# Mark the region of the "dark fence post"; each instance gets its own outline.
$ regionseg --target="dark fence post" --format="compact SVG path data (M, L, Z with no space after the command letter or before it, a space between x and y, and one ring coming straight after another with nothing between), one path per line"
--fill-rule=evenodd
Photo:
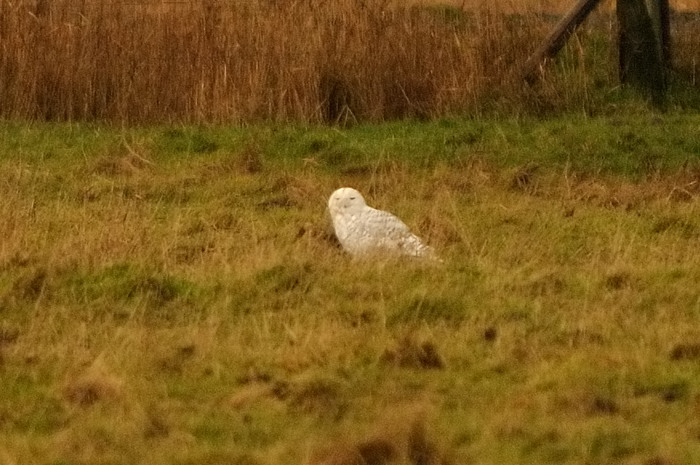
M49 12L50 5L49 4L49 0L37 0L35 7L35 16L38 18L48 16Z
M641 89L649 94L656 105L664 104L667 85L666 78L666 69L670 53L669 46L669 19L668 0L617 0L617 16L619 28L619 73L621 82Z

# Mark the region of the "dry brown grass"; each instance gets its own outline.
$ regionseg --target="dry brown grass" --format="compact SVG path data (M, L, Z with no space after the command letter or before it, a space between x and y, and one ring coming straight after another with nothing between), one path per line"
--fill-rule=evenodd
M616 85L614 54L597 49L613 40L608 11L602 7L573 40L562 66L549 72L542 87L527 90L507 78L549 32L554 17L530 12L561 10L565 2L509 2L492 5L462 3L451 6L428 1L424 6L390 2L302 0L291 2L257 0L242 2L209 0L198 2L113 2L2 0L0 4L0 99L0 117L47 120L102 119L121 122L173 121L206 122L239 122L266 119L341 122L408 117L425 118L457 113L476 113L493 110L540 111L591 106L595 100L591 91ZM678 66L694 76L699 53L693 45L698 27L692 23L676 30Z

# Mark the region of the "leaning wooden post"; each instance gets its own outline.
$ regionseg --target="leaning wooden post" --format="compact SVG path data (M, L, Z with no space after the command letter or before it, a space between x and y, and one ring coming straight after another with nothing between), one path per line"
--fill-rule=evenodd
M564 45L567 40L598 4L601 0L580 0L556 25L552 31L545 40L528 59L520 71L520 77L529 81L534 76L536 71L544 60L555 56Z
M666 86L666 68L669 54L668 33L668 0L617 0L617 14L619 29L619 73L621 82L638 88L648 93L656 105L661 105L665 102Z

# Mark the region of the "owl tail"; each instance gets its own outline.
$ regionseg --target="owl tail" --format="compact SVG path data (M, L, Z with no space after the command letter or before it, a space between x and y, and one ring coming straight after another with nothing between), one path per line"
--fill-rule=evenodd
M402 248L405 254L406 255L421 259L425 259L439 263L445 262L437 255L434 248L424 244L422 242L417 236L413 235L408 238L408 240L402 244Z

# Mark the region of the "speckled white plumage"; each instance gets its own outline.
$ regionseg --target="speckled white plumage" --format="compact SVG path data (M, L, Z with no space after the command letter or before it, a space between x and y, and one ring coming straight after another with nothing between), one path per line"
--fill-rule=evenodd
M328 206L336 236L344 249L355 257L374 255L399 255L436 259L433 249L422 242L420 238L413 234L405 223L391 213L368 206L360 192L352 188L345 187L336 190L331 195L328 202Z

